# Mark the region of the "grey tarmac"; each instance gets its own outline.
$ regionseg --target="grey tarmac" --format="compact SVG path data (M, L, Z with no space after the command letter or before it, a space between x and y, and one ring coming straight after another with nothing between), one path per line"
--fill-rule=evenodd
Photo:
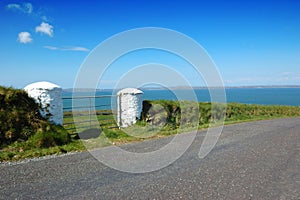
M87 152L79 153L58 157L33 161L9 166L0 164L0 199L273 199L300 199L300 118L288 118L244 123L225 126L216 146L205 158L201 159L197 156L206 131L199 131L195 140L188 150L176 161L167 167L150 173L134 174L122 172L109 168L98 161ZM173 137L151 140L143 142L127 144L121 147L127 150L138 152L152 151L161 147L169 142Z

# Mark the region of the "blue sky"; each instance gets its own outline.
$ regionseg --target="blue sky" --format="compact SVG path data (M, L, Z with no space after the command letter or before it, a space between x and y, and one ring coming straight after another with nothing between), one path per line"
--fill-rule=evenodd
M0 85L10 86L21 88L33 82L40 81L51 81L65 88L69 88L73 86L76 75L83 61L99 43L117 33L135 28L148 27L161 27L176 30L192 38L204 47L216 64L226 86L257 85L300 85L300 1L295 0L273 1L260 0L248 1L163 1L155 0L147 1L60 1L56 0L13 1L0 1L0 23L1 27L0 36L0 64ZM103 77L101 88L112 88L120 76L131 68L133 63L138 63L170 60L176 70L185 74L193 86L200 86L204 84L189 68L175 58L163 54L157 55L156 51L145 51L119 61L120 66L112 67L107 75ZM157 60L159 56L162 60Z

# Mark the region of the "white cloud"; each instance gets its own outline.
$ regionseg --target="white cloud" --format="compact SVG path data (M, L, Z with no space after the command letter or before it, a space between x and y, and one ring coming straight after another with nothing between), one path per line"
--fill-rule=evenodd
M63 47L62 50L71 51L85 51L86 52L90 50L84 47Z
M31 36L29 32L20 32L18 35L18 40L20 43L24 43L24 44L32 42L33 40L31 37Z
M34 29L36 30L34 31L39 32L45 34L51 37L53 37L53 26L47 23L43 22L42 23Z
M91 51L87 48L78 46L72 47L61 47L49 46L45 46L43 47L51 50L55 50L68 51L81 51L86 52Z
M47 16L43 15L42 14L41 19L44 21L50 21Z
M296 72L282 72L278 78L277 77L277 81L287 81L285 82L291 81L289 82L294 81L299 81L300 79L300 74Z
M16 4L12 3L14 4L8 4L6 7L7 9L15 11L19 11L23 13L31 14L33 11L33 7L31 3L23 3L22 5L20 4Z
M40 6L38 9L34 9L33 5L30 3L26 3L18 4L16 3L6 4L6 9L11 11L28 14L29 15L34 17L39 18L43 21L47 21L45 22L51 21L51 17L47 16L46 15L46 8Z
M24 9L27 13L31 14L29 13L32 13L33 9L33 7L31 3L24 3L23 6L25 9Z
M50 46L44 46L44 48L52 50L59 50L59 48L58 47Z
M18 4L9 4L5 7L7 7L7 9L16 10L21 10L21 6Z

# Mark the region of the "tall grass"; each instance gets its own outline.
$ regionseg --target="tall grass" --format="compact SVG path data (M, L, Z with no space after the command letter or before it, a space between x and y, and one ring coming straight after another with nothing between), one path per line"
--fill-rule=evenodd
M0 156L1 160L16 156L16 152L22 152L37 148L46 148L64 145L70 142L69 133L61 126L52 124L41 116L39 110L39 106L24 90L16 89L9 87L9 88L0 86Z
M162 113L166 113L166 125L165 123L166 130L175 129L179 127L180 123L188 123L187 119L188 120L193 121L198 118L198 125L201 127L206 127L210 124L215 124L221 121L225 121L225 123L233 123L237 122L264 119L269 119L283 117L300 117L300 106L290 106L268 105L254 105L235 103L230 103L226 104L222 103L215 103L212 107L212 103L207 102L207 103L202 102L198 103L198 107L199 115L195 115L196 111L196 107L193 102L189 102L185 101L182 105L190 108L186 108L184 113L181 105L180 107L180 102L176 101L162 100L155 100L153 101L143 101L145 106L142 113L142 121L150 121L156 118L155 115L162 115ZM149 109L150 111L152 106L154 109L156 105L160 105L165 109L158 112L152 112L152 116L149 116ZM182 114L183 112L186 119L182 121Z
M190 102L186 101L182 102L165 100L155 100L153 101L143 101L143 107L142 116L135 126L124 129L114 128L111 127L116 127L115 118L112 113L100 111L98 111L97 119L101 125L102 132L98 138L92 138L88 141L91 146L96 147L105 146L111 144L119 144L134 141L138 141L150 138L174 134L188 130L191 128L205 128L211 125L218 125L219 122L225 120L225 124L265 119L270 119L282 117L300 117L300 107L294 106L276 106L254 105L242 104L236 103L220 104L202 103ZM80 134L85 132L84 128L76 130L73 121L72 112L66 112L64 119L68 132L63 127L52 125L40 117L37 106L32 99L28 98L27 94L23 91L0 87L0 100L1 104L0 111L0 123L2 150L0 147L0 160L15 160L52 154L63 153L71 151L80 151L86 149L82 141L75 137L69 137L69 134L79 130ZM82 121L87 119L86 113L82 113ZM10 102L16 102L16 104L8 103ZM13 127L15 123L18 127Z

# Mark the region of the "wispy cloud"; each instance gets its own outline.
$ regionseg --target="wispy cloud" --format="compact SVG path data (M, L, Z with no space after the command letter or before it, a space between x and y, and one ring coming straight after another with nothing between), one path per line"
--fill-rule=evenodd
M44 46L44 48L52 50L60 50L56 47L52 46Z
M294 72L287 71L283 72L271 74L268 76L261 76L238 78L233 80L235 85L275 85L273 84L282 85L287 85L292 84L299 85L300 83L300 76L299 72ZM224 82L227 84L231 84L230 82L226 81Z
M81 51L86 52L91 51L87 48L78 46L68 47L62 47L48 46L44 46L44 48L52 50L56 50L67 51Z
M5 7L9 10L16 11L28 14L31 14L33 11L33 7L31 3L27 3L19 4L11 3L13 4L9 4Z
M5 7L7 7L7 9L12 10L20 10L18 11L22 10L20 5L18 4L9 4Z
M44 15L42 15L41 18L42 20L47 22L50 21L48 17Z
M278 78L277 81L300 81L300 73L287 71L288 72L282 72Z
M45 34L51 37L53 37L53 26L47 23L43 22L38 26L36 26L35 31L37 32L41 32L39 33Z
M65 47L61 48L61 50L68 51L81 51L86 52L90 51L88 48L76 46L74 47Z
M31 38L31 34L28 32L20 32L18 35L18 40L20 43L24 43L24 44L32 42L34 40Z
M45 22L51 21L51 17L47 16L46 15L46 9L43 7L38 7L38 9L34 9L34 8L33 4L29 3L11 3L6 5L6 9L10 11L22 13L27 14L33 17L39 18L43 21L47 21Z

